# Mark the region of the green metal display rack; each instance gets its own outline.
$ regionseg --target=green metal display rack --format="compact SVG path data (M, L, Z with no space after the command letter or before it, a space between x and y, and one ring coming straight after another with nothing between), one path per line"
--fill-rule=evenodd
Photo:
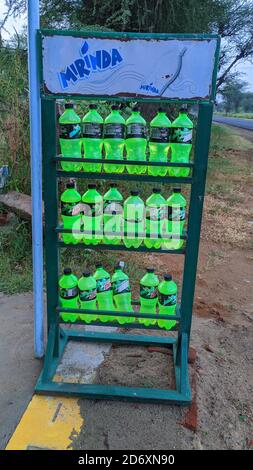
M91 96L48 94L43 87L41 93L44 181L45 223L45 245L46 267L48 342L43 369L36 386L36 392L42 394L58 394L84 397L94 399L114 399L138 401L170 403L185 405L190 404L191 398L188 371L188 354L198 255L208 156L219 49L219 37L212 35L146 35L123 33L94 33L95 37L138 38L178 38L205 39L216 38L217 42L216 48L212 87L209 99L193 99L189 102L198 104L198 118L195 143L194 162L187 164L164 163L168 166L185 166L191 168L191 175L187 177L156 177L145 175L111 174L105 173L66 172L58 169L58 162L62 160L57 154L56 98L84 99L95 99ZM69 178L102 179L165 183L188 184L191 190L188 218L188 230L184 248L179 250L148 249L144 247L130 250L140 252L171 253L184 256L184 264L181 303L177 308L176 315L169 317L176 321L177 336L157 336L122 333L108 333L61 327L63 322L60 317L60 312L95 313L91 311L58 308L58 291L59 265L58 251L67 245L60 241L57 234L68 231L58 226L58 178ZM80 384L54 381L54 376L68 340L139 345L154 345L172 348L174 361L176 390L167 390L108 385ZM127 324L127 328L160 329L157 327L148 327L134 321L136 317L157 318L158 315L117 312L117 316L133 316L133 324ZM67 35L85 37L91 33L48 31L40 31L39 36L39 46L41 51L41 35ZM90 245L89 249L110 250L129 250L123 246L103 245L94 246ZM115 98L122 101L140 101L157 102L157 98L132 98L128 96ZM189 100L171 100L167 98L161 101L169 102L188 103ZM112 323L101 323L97 321L91 325L112 326ZM99 311L99 315L115 315L115 312ZM68 245L72 249L78 247L87 248L84 244ZM107 97L103 100L114 101L115 97ZM63 161L79 161L71 158ZM167 319L166 315L158 317Z

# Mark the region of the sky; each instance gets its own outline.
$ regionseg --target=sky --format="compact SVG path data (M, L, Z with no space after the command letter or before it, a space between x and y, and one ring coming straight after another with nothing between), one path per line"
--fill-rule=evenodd
M6 31L3 31L2 35L3 39L8 39L15 33L14 26L18 32L19 32L26 23L26 17L22 16L14 19L13 17L9 18L5 26ZM253 91L253 64L248 61L246 61L235 66L234 70L236 70L244 74L241 77L242 80L248 82L248 86L246 91ZM6 8L2 2L0 5L0 22L4 16L5 11L6 13Z

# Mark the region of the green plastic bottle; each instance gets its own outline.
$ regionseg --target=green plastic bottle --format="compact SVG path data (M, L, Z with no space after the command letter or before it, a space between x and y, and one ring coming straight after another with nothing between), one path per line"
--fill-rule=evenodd
M130 287L129 278L123 271L124 262L119 262L117 266L115 267L115 271L112 277L113 295L114 302L116 307L116 310L123 313L128 312L134 312L131 304L131 291ZM135 320L130 317L116 317L119 324L131 323Z
M64 274L60 277L59 282L59 302L61 307L66 308L77 309L79 308L78 303L78 280L76 276L72 272L71 268L64 268ZM79 314L62 312L60 314L61 318L65 321L75 322L78 318Z
M88 184L88 190L82 195L82 205L83 219L84 233L83 238L84 244L88 245L91 244L95 245L101 242L103 238L103 198L96 188L96 184Z
M103 310L114 311L115 309L113 301L113 294L111 281L110 274L103 268L101 264L96 264L96 270L93 276L96 281L97 291L97 295L98 309ZM112 316L100 315L99 318L102 322L113 321L114 317Z
M169 275L164 275L164 280L159 284L158 289L158 300L159 314L176 315L177 295L177 287L176 283L172 280L172 276L168 274ZM176 324L176 320L158 320L158 326L167 330L169 330Z
M170 141L171 153L171 163L188 163L192 146L192 134L193 124L187 115L187 112L185 107L180 108L179 116L173 121L172 125ZM181 167L169 167L168 172L170 176L181 177L186 177L189 175L190 169Z
M112 183L109 190L104 194L104 214L103 218L104 222L104 235L103 242L106 244L119 244L122 238L123 226L123 197L117 188L117 183Z
M166 210L167 208L166 201L162 195L159 188L153 188L153 193L146 201L146 238L144 239L144 243L147 248L154 248L159 249L163 241L162 235L164 230Z
M147 128L145 119L140 115L140 111L138 106L134 106L131 116L126 120L126 141L125 141L127 156L127 160L143 161L147 160L146 154L147 144ZM142 174L146 172L146 165L127 165L127 169L128 173L133 174Z
M159 162L166 163L168 160L169 143L170 135L171 122L167 116L165 110L160 107L157 114L150 123L149 155L149 162ZM154 176L165 176L167 172L168 168L164 166L165 167L152 166L148 166L148 174Z
M84 116L82 121L83 125L83 138L84 158L90 158L95 160L102 158L103 136L103 120L102 116L98 113L96 104L91 104L89 107L89 112ZM101 172L102 167L102 163L89 163L84 161L83 166L83 170L87 172Z
M104 168L105 172L110 173L121 173L125 170L125 165L123 161L124 157L123 155L125 140L125 120L121 114L118 105L113 105L111 108L111 112L106 118L104 122L104 139L105 159L115 160L119 160L122 164L108 164L104 163Z
M96 310L96 298L97 294L96 285L96 281L89 271L84 271L81 278L78 280L79 299L81 309ZM85 314L80 314L80 319L89 324L97 319L97 315Z
M159 279L155 273L153 268L147 268L146 273L140 281L140 313L157 314L156 310L158 301L158 292L157 288L159 283ZM147 326L156 324L156 319L151 319L139 318L139 322Z
M144 238L145 232L145 208L143 200L139 196L139 191L135 190L131 191L131 195L125 200L124 205L124 242L125 246L129 248L132 247L137 248L141 245Z
M166 232L169 237L166 240L164 236L164 245L165 249L180 249L184 245L184 241L178 237L182 236L185 222L186 206L186 201L184 197L181 193L181 187L177 187L173 188L173 192L171 196L167 200L168 211L167 216L167 228Z
M80 232L81 230L82 219L80 201L81 203L81 196L75 188L75 183L67 183L65 191L62 193L60 198L61 202L61 216L63 224L63 228L66 229L76 230ZM69 244L76 244L81 241L83 237L83 233L77 233L74 232L70 233L62 233L62 239L64 243Z
M60 134L60 145L61 153L62 157L82 158L81 151L82 144L81 129L81 120L74 110L74 107L72 103L66 103L64 113L60 116L59 120ZM82 162L75 163L73 162L63 162L62 160L61 165L62 169L66 171L80 171L82 168Z

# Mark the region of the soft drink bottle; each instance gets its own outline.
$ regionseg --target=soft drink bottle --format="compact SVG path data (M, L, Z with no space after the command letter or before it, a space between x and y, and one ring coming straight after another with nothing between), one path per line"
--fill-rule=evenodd
M187 115L186 108L182 107L180 110L179 115L172 123L171 135L170 139L171 157L171 163L188 163L192 146L192 134L193 124ZM181 177L187 177L191 169L182 167L169 167L168 172L170 176Z
M109 190L104 194L104 214L103 218L104 222L104 236L103 240L105 244L119 244L122 238L123 224L123 197L117 188L117 183L112 183Z
M141 245L144 238L145 220L145 208L144 203L139 196L139 191L131 191L131 195L125 200L124 205L124 242L125 246L129 248L132 247L137 248Z
M104 122L104 137L105 159L119 160L122 164L108 164L104 163L104 168L105 172L110 173L121 173L125 170L125 165L123 161L123 155L125 140L125 120L120 113L118 104L111 107L111 112L106 118Z
M81 196L75 188L75 183L67 183L65 191L62 193L60 198L61 202L61 216L63 224L63 228L66 229L81 231L81 224L82 220L81 215L81 208L80 206ZM62 239L64 243L69 244L76 244L83 239L83 233L77 233L73 232L71 233L62 233Z
M115 309L113 301L113 294L111 281L109 273L103 268L101 264L96 264L96 270L93 276L96 281L98 309L103 310L114 311ZM100 315L99 317L102 322L105 322L114 320L113 316Z
M88 245L91 244L95 245L101 242L103 238L103 198L97 190L95 184L88 184L88 190L82 195L82 208L83 216L84 234L83 238L84 244Z
M166 163L168 157L171 122L167 116L165 110L160 107L157 114L150 123L150 128L149 151L149 162L161 162ZM168 168L164 166L163 167L153 166L148 166L148 174L154 176L165 176L167 172Z
M76 276L72 272L71 268L64 268L64 274L60 277L59 282L59 302L61 307L66 308L77 309L79 308L78 303L78 280ZM78 314L72 313L61 312L60 314L62 319L65 321L75 322L78 318Z
M89 107L89 112L84 116L82 121L83 125L83 137L84 159L87 158L94 159L94 160L102 158L103 136L103 120L102 116L98 113L96 104L91 104ZM83 167L84 171L89 172L101 172L102 167L102 163L90 163L84 162Z
M159 249L163 241L162 235L164 230L165 216L167 207L166 205L166 201L161 194L160 189L154 187L153 193L146 201L146 238L144 239L144 243L147 248L154 248Z
M158 289L158 302L159 314L176 315L177 295L177 287L176 283L172 279L172 275L164 275L164 280L159 284ZM176 324L176 320L158 320L158 326L167 330L169 330Z
M59 120L60 130L60 145L61 153L62 157L66 157L81 158L81 149L82 145L81 130L81 120L74 110L74 107L72 103L66 103L64 113L60 116ZM61 165L62 169L66 171L80 171L82 168L82 162L75 163L73 162L63 162L62 160Z
M96 281L89 271L84 271L81 278L78 280L79 299L81 309L96 310L96 298L97 294L96 285ZM97 319L97 315L85 314L80 314L80 319L84 321L89 324Z
M147 268L146 273L140 281L140 313L157 314L156 309L158 301L158 293L157 288L159 283L159 279L155 273L153 268ZM156 324L156 319L139 318L139 322L147 326Z
M134 312L131 304L131 291L130 287L129 278L126 273L123 272L123 267L124 263L120 262L116 267L112 278L113 294L113 298L116 306L116 310L123 313L128 312ZM117 321L121 324L133 322L134 319L130 317L116 317Z
M126 144L127 160L140 161L146 161L147 137L147 131L146 122L144 118L140 115L140 111L138 106L134 106L131 116L126 120ZM142 174L146 172L146 165L127 165L127 169L128 173L133 174Z
M181 187L177 187L173 188L173 192L171 196L167 200L167 206L168 210L167 215L167 226L166 235L170 237L166 239L164 238L164 244L167 249L180 249L184 244L184 240L179 238L179 237L183 235L183 231L185 222L186 206L186 201L184 197L181 193Z

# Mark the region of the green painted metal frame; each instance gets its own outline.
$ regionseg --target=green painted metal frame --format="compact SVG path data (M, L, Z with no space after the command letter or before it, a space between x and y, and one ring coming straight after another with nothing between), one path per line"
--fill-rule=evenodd
M198 123L197 127L194 164L192 165L192 177L180 182L181 178L169 178L170 183L190 183L191 191L186 248L177 252L182 252L185 256L181 302L177 309L176 315L170 318L176 319L178 333L177 337L114 333L103 333L95 331L87 331L62 328L63 322L60 318L60 311L76 313L75 310L59 308L58 303L58 249L66 246L58 240L58 234L61 230L58 226L58 206L57 179L61 176L68 177L72 176L79 177L97 178L97 174L74 173L70 172L66 173L57 169L56 114L55 97L42 96L42 126L43 148L44 179L45 225L46 279L47 289L47 309L48 341L46 354L43 369L35 389L38 394L57 394L86 397L96 399L129 400L134 401L167 403L182 405L188 405L191 401L191 395L188 372L188 353L198 256L202 213L204 198L210 136L212 119L213 105L212 101L199 103ZM115 386L111 385L77 384L54 381L54 376L68 340L74 341L105 342L122 344L149 345L155 345L172 348L175 372L176 390L168 390ZM152 318L150 314L129 313L119 312L119 316L132 316L133 324L126 327L148 329L157 329L157 327L146 327L135 322L134 318L142 316ZM129 175L113 175L107 175L110 180L123 178L129 181ZM145 181L144 175L131 175L133 180L139 181ZM190 38L217 37L212 35L205 36L195 35L182 35ZM114 323L95 322L94 324L104 326L115 326ZM85 35L90 37L91 33L70 32L77 36ZM119 33L105 33L111 37L118 37ZM157 37L154 35L136 35L145 37ZM165 178L158 178L161 183L166 183ZM217 72L217 54L214 75ZM69 32L57 32L57 34L69 34ZM136 251L151 251L144 248ZM94 249L106 247L97 245ZM136 37L135 33L126 37ZM171 35L158 35L164 37L171 37ZM53 30L46 34L55 34ZM164 250L153 250L158 253Z

